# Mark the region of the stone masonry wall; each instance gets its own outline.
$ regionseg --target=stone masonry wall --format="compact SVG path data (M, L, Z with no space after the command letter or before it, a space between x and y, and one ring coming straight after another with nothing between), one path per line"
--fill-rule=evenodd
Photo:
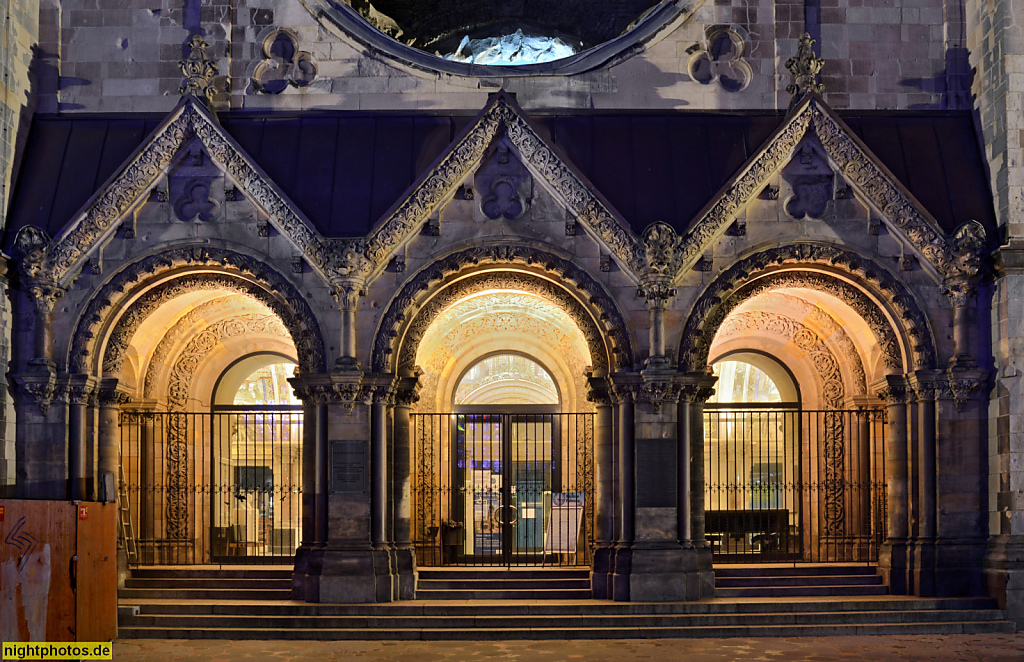
M191 34L204 34L223 74L231 77L224 104L233 108L454 109L475 110L482 106L486 93L502 87L517 94L526 108L701 108L770 109L788 106L786 60L796 53L796 40L805 29L813 34L827 63L823 73L829 103L835 108L890 109L954 107L966 99L955 94L967 66L963 50L963 24L956 0L704 0L690 3L694 14L649 42L643 52L606 67L573 76L514 77L485 79L425 71L384 56L371 54L351 38L340 38L318 23L301 3L290 0L130 0L73 0L43 11L43 33L58 40L59 65L49 67L44 108L68 111L166 111L179 99L177 63ZM297 52L308 54L317 71L306 87L287 84L297 76L294 65L268 57L266 39L281 27L289 32ZM285 88L278 94L261 93L251 76L265 59ZM705 57L714 71L743 78L739 92L711 76L691 76L694 60ZM707 41L716 26L731 28L739 40L733 47L714 52Z

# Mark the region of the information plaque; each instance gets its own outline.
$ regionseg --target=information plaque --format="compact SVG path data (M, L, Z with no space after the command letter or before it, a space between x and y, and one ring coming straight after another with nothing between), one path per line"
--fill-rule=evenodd
M368 491L366 487L367 461L367 442L359 440L331 440L330 445L330 491L334 494L364 494Z

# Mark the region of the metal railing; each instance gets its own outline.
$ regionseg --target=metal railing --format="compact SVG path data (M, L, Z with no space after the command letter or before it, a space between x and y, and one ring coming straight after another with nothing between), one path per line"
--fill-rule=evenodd
M594 498L593 459L594 415L589 413L505 412L475 412L412 414L412 470L413 500L412 533L419 566L463 565L589 565L592 559Z
M281 406L260 408L218 407L213 413L122 412L120 419L122 474L130 522L137 538L138 564L279 563L291 560L301 538L302 409Z
M704 411L705 479L705 536L712 548L714 563L787 562L875 562L887 528L886 516L884 418L881 410L802 410L791 408L727 406L709 407Z

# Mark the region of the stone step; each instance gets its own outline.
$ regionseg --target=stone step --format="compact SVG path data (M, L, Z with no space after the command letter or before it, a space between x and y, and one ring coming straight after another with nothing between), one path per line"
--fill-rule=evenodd
M540 579L501 579L497 578L477 579L428 579L420 575L417 584L417 591L426 590L491 590L502 589L506 590L545 589L565 589L590 590L590 578Z
M184 632L160 627L119 627L119 637L127 639L157 638L162 639L186 638L195 639L276 640L506 640L591 639L765 637L862 635L917 635L1015 633L1015 624L1007 620L940 622L927 621L899 623L753 625L653 627L600 627L474 628L470 629L448 628L213 628L191 628Z
M236 568L226 567L176 566L147 566L132 569L131 574L132 578L181 578L224 579L291 579L293 572L292 566L254 567L249 566Z
M444 590L421 589L418 585L416 593L417 600L444 600L448 601L465 600L578 600L591 598L591 588L517 588L513 587L503 588L455 588Z
M468 580L477 579L589 579L590 572L588 568L577 569L573 568L514 567L510 568L499 566L495 567L470 567L418 568L419 579L439 579L447 580L464 579Z
M845 597L887 595L888 587L880 585L846 585L782 586L754 586L719 588L716 585L715 596L719 598L762 597L777 597L781 598L798 597L822 597L826 596Z
M979 610L968 611L958 610L940 611L909 610L905 611L817 612L804 614L782 613L752 614L596 615L529 616L516 618L516 629L617 627L626 628L676 627L702 625L712 627L742 625L827 624L831 623L844 625L923 622L976 622L1002 620L1003 612ZM158 615L123 616L119 621L121 627L145 627L171 629L214 628L324 629L368 629L419 628L498 629L508 625L508 618L503 616L473 616L455 617L442 615L392 616L240 616Z
M185 600L206 599L237 600L286 600L290 598L290 590L274 588L223 588L219 587L199 588L123 588L118 590L119 600L146 599Z
M211 588L239 590L244 589L267 589L290 590L291 582L290 578L205 578L177 577L156 578L142 577L130 577L125 580L126 588L145 589L207 589Z
M716 577L757 577L780 576L811 576L834 575L877 575L877 568L872 565L815 565L769 564L765 565L715 565L714 570Z
M891 596L848 599L839 601L828 599L781 602L768 599L713 600L682 603L636 603L587 600L540 602L496 602L474 601L463 603L435 603L418 600L376 604L322 604L295 602L254 603L239 599L201 602L176 602L119 600L119 606L137 605L143 615L164 614L192 615L371 616L392 616L406 618L423 615L462 616L500 616L506 618L518 618L531 615L626 615L811 613L815 612L910 611L970 611L995 612L996 602L990 598L912 598Z
M716 589L743 587L772 587L825 586L882 585L882 578L878 575L869 575L865 574L855 575L826 575L772 576L721 577L716 574L715 583Z

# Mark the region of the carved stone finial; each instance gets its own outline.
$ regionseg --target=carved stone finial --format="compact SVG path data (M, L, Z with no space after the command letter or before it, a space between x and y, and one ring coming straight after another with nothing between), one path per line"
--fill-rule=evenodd
M52 240L45 231L32 225L28 225L23 227L18 231L13 248L13 256L19 260L19 266L22 273L27 279L39 279L48 278L50 272L47 252Z
M806 31L800 38L797 55L787 60L785 67L791 72L793 82L786 89L793 97L791 105L795 104L805 93L813 91L819 93L824 92L824 85L817 82L817 76L824 64L824 59L816 56L812 48L815 41Z
M206 53L207 44L201 36L196 33L188 43L191 51L186 59L179 61L179 66L185 79L178 92L183 95L190 94L201 100L208 105L212 104L216 91L213 82L214 77L219 73L217 65Z

